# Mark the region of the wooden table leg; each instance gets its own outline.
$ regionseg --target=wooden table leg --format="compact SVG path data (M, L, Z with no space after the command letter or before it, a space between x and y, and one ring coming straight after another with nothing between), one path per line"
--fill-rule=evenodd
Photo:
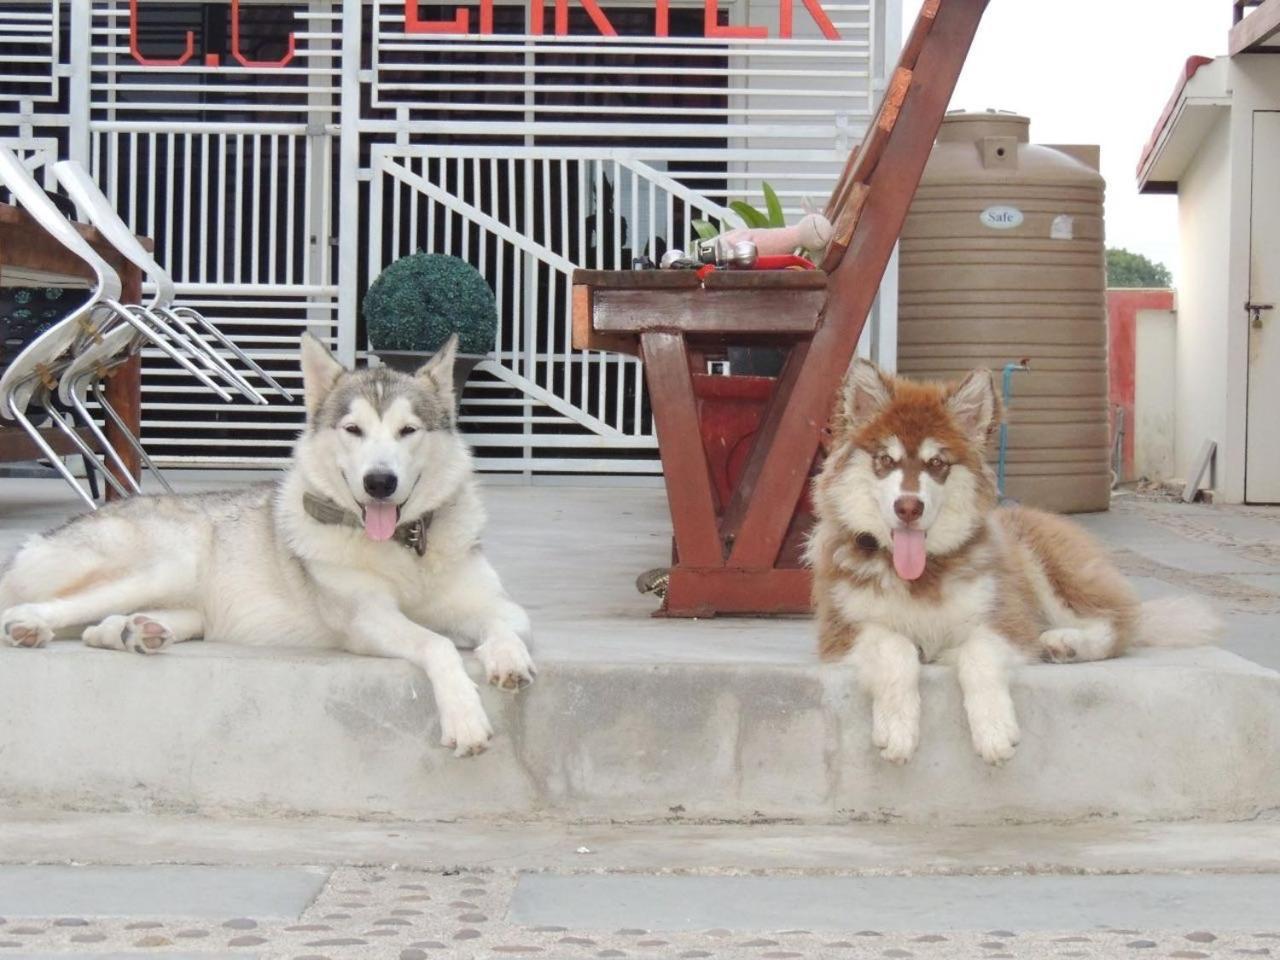
M723 550L717 532L715 497L702 441L685 340L680 332L650 331L641 334L641 351L659 445L680 565L711 567L723 565Z
M106 399L116 411L135 437L139 437L141 429L141 356L135 354L117 368L115 374L108 379L105 389ZM105 432L108 440L124 461L135 479L140 478L141 462L136 452L111 420L107 418ZM127 480L119 475L118 469L108 458L105 466L127 487ZM119 498L108 484L106 494L108 501Z

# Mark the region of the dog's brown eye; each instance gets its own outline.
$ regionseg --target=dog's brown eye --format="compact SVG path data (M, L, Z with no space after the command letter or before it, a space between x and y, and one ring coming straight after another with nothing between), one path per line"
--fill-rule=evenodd
M358 437L362 436L362 430L357 424L346 424L344 430L349 434Z
M946 462L941 457L935 456L928 461L928 467L933 470L941 470L946 466Z
M884 453L882 453L876 456L876 462L878 467L883 470L890 470L896 465L896 461L892 457Z
M418 428L411 425L405 425L399 432L399 437L408 437L418 432Z

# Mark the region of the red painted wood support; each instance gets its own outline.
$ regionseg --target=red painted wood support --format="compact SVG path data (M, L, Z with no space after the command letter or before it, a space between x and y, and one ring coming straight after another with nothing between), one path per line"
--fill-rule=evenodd
M821 443L836 393L854 352L987 0L926 0L872 126L838 181L827 210L835 225L835 240L819 272L714 272L701 282L689 272L577 271L574 282L574 346L638 353L643 358L672 516L676 551L663 612L671 616L804 613L810 609L810 577L799 558L810 519L807 501L808 482L822 456ZM763 344L785 347L788 354L732 493L726 500L715 488L701 432L693 380L696 363L732 344Z

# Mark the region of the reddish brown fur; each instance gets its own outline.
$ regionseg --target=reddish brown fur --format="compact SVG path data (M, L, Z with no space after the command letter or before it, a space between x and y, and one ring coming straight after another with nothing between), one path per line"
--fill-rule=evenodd
M1003 414L996 393L995 415L982 442L975 442L960 426L946 404L957 385L914 382L882 375L890 400L882 408L860 418L855 412L858 402L846 384L844 401L832 424L832 452L815 484L815 508L819 524L815 534L818 549L811 557L814 567L814 601L819 629L819 654L825 661L844 658L857 639L860 625L848 622L833 599L833 585L840 580L860 590L882 591L883 578L891 573L892 561L886 544L867 550L855 541L859 532L842 527L834 510L827 510L837 478L847 469L857 449L876 456L890 437L896 437L910 454L904 464L904 489L911 489L905 469L927 469L914 454L927 437L943 445L948 462L966 466L977 481L973 511L977 524L971 537L957 549L945 555L930 554L922 578L903 583L913 603L939 604L944 586L989 575L998 582L988 624L1016 646L1035 654L1042 652L1039 637L1051 625L1038 597L1034 578L1039 570L1063 605L1082 618L1110 619L1117 638L1111 657L1123 652L1135 629L1139 604L1130 586L1085 531L1061 517L1025 508L997 509L996 486L983 454Z

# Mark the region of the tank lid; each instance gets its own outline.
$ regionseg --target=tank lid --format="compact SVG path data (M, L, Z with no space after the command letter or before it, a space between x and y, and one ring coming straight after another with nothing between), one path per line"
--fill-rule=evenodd
M950 112L945 116L937 137L937 142L975 142L987 137L1012 137L1019 143L1029 143L1029 118L1012 112L992 110L980 111L957 111Z

